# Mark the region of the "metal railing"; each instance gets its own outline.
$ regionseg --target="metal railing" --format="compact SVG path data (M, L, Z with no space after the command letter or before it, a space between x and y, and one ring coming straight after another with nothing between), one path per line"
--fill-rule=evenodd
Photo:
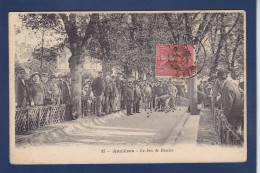
M67 111L68 109L66 105L56 105L54 106L38 106L22 108L17 108L15 114L15 132L19 134L19 133L23 133L29 130L31 130L46 126L46 125L55 124L61 122L63 122L69 119L68 116Z
M216 109L214 115L214 119L215 129L220 138L221 142L221 144L226 145L236 145L243 146L244 142L243 130L241 133L241 135L237 133L235 129L229 124L226 117L222 114L220 110Z

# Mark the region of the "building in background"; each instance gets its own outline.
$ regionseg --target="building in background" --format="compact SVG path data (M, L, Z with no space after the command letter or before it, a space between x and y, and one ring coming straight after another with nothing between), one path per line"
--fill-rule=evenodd
M57 57L57 67L58 73L67 73L71 70L69 68L69 64L68 60L71 55L71 53L69 49L65 49L63 52L59 53L59 55ZM88 56L85 56L85 62L83 66L83 73L90 73L94 76L96 76L98 71L100 71L102 70L102 66L101 63L98 62L98 60L92 59Z
M15 61L20 62L25 62L29 60L27 59L31 59L33 50L32 46L30 44L26 44L26 42L24 42L18 43L16 40L15 43Z

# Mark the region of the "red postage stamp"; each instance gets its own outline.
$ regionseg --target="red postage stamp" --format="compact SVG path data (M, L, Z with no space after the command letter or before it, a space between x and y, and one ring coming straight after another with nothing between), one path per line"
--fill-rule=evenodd
M155 75L158 77L169 77L184 78L188 78L193 76L196 72L196 68L194 65L194 60L195 62L194 55L194 50L193 46L189 45L158 45L160 44L156 45L156 58Z

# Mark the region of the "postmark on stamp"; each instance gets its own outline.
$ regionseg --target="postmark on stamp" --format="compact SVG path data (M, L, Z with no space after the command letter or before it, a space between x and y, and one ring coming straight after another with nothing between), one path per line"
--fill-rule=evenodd
M195 62L195 58L194 49L192 45L165 45L157 44L156 47L156 58L155 75L158 77L164 77L185 78L189 78L195 75L196 73L196 68L194 64Z

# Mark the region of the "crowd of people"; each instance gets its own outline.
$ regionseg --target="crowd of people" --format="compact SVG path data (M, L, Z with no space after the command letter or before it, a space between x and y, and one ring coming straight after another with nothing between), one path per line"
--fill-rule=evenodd
M25 107L30 106L43 106L52 105L69 104L70 102L71 95L70 86L70 80L68 76L59 77L54 75L50 75L47 73L43 73L41 74L37 72L31 74L30 78L26 79L25 74L26 74L24 69L19 69L16 76L15 83L15 103L17 108Z
M127 111L127 115L132 115L135 113L140 113L141 109L140 110L141 104L147 114L151 113L154 111L165 111L166 113L170 111L174 111L176 106L176 99L178 91L173 81L168 79L163 81L157 80L134 80L131 78L126 78L121 75L106 75L106 79L103 78L102 72L99 72L99 76L93 80L89 79L83 86L83 100L86 100L87 103L92 103L94 99L96 100L97 110L97 115L100 116L104 115L124 109L128 110Z
M151 113L154 111L163 111L165 112L174 111L176 106L176 100L177 94L183 93L183 87L178 87L171 79L159 80L154 79L149 81L138 79L140 80L133 80L133 78L127 78L122 75L115 75L107 74L104 80L101 70L96 78L90 78L84 81L82 85L82 96L83 104L92 104L95 100L96 108L95 112L99 116L101 116L125 109L127 110L127 115L132 115L135 113L141 113L141 106L147 114ZM70 79L68 76L64 76L60 77L46 73L32 73L29 79L25 78L25 69L21 69L17 71L15 83L15 95L16 107L18 108L30 106L38 106L57 105L64 104L69 105L71 100Z
M92 79L90 78L84 81L83 84L82 96L83 104L90 104L95 102L96 106L96 110L95 111L98 116L101 116L125 109L127 110L127 115L132 115L135 113L140 113L142 107L147 114L151 113L154 111L164 111L165 113L176 110L176 98L180 95L185 96L186 91L182 90L186 87L177 85L176 82L171 79L134 80L133 78L127 78L122 75L115 75L107 74L105 79L103 78L103 74L100 70L97 77ZM58 105L62 104L69 105L71 101L70 78L67 76L58 77L47 73L32 73L29 79L25 78L25 69L21 69L17 71L15 83L15 95L16 107L18 108L30 106L37 106ZM239 134L243 128L243 107L243 83L237 84L231 77L229 72L219 71L216 75L206 81L201 81L198 87L198 104L208 105L214 115L216 109L220 109L223 115Z

